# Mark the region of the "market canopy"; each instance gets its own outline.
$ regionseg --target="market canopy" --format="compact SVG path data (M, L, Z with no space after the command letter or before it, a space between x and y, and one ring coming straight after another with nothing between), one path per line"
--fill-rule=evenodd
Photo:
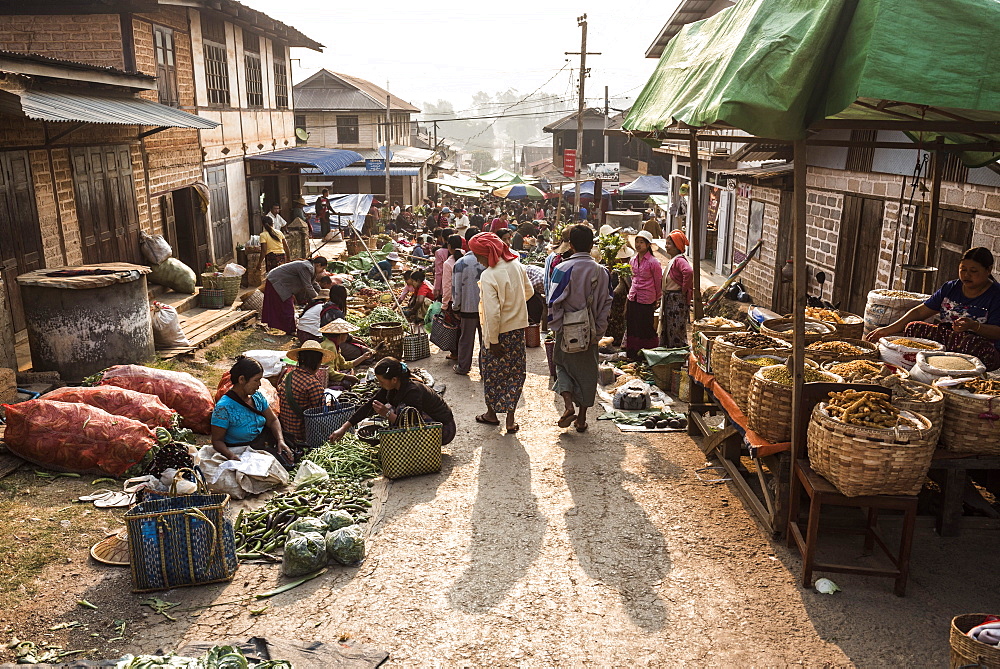
M492 192L495 197L515 200L528 199L546 199L549 195L535 186L529 184L513 182Z
M248 156L246 156L246 160L259 160L291 163L311 166L317 168L319 174L332 175L355 162L363 160L362 156L355 151L326 148L315 148L295 147Z
M930 143L940 135L947 144L970 144L975 150L961 154L968 166L981 166L1000 158L1000 80L997 76L993 45L1000 44L1000 3L995 0L938 0L932 3L903 0L743 0L708 19L684 26L667 46L655 70L622 124L623 130L652 138L672 127L740 129L758 137L789 141L804 139L810 130L864 127L905 132L916 142Z
M586 181L581 184L581 197L588 197L593 198L594 194L595 185L594 181ZM564 197L575 196L577 184L574 185L564 190L563 193ZM607 197L611 194L602 187L602 197Z
M627 185L619 189L621 196L630 196L642 197L656 194L658 195L669 194L671 190L669 182L661 176L655 175L642 175Z
M448 186L454 189L459 189L477 191L490 191L492 187L469 178L458 175L445 174L428 180L426 182L444 186Z
M338 219L339 224L350 223L356 230L361 231L366 217L372 205L373 195L369 194L354 194L344 195L339 194L331 196L329 202L331 210ZM315 202L319 195L304 195L303 199L308 203L302 210L308 214L315 213Z
M478 179L485 182L499 182L508 183L512 178L516 176L515 174L506 170L499 168L494 169L481 174L477 175Z
M656 206L665 211L668 211L670 207L670 195L651 195L646 198L645 202Z
M477 190L453 187L448 185L441 185L440 190L447 193L463 197L477 199L482 197L483 193Z

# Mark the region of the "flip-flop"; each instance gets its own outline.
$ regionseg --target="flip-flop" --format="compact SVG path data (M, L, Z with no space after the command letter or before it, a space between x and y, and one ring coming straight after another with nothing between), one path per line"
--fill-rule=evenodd
M90 494L81 496L77 498L79 502L93 502L98 500L105 499L118 493L110 490L104 489Z
M492 421L485 418L485 414L475 416L475 421L478 423L494 426L500 426L500 420Z
M507 427L506 429L506 433L509 434L516 433L520 429L518 424L516 424L512 427Z
M586 432L588 428L588 424L584 423L583 425L576 424L576 430L578 433L582 433Z
M119 508L126 507L134 503L135 495L122 492L120 493L115 493L108 498L95 501L94 506L98 508Z
M558 427L563 428L567 428L573 423L576 418L576 412L564 414L557 422Z

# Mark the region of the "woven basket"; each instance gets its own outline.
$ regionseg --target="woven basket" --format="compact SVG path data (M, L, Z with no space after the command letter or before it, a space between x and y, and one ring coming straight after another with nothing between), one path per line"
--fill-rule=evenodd
M430 357L430 345L429 338L426 332L418 332L404 335L402 343L403 353L403 361L410 362L420 360Z
M965 453L985 455L1000 455L1000 420L984 417L991 414L1000 415L1000 397L985 400L985 396L973 396L960 394L950 387L935 385L943 392L945 405L944 418L940 436L941 445L947 450Z
M381 352L382 355L394 357L400 360L403 360L403 348L404 330L402 324L392 321L375 323L370 326L370 337L372 349L381 344L383 345Z
M356 255L364 251L364 246L360 240L353 239L349 239L345 242L347 253L351 256Z
M5 368L0 368L0 403L10 403L17 397L16 378L16 374L13 369Z
M811 467L825 478L847 497L870 495L916 495L921 491L937 443L931 439L931 423L922 415L910 413L923 427L919 429L905 430L869 428L845 423L828 416L824 402L815 406L807 431L807 447Z
M760 333L791 343L793 339L792 326L793 322L792 318L765 319L760 328ZM836 332L836 325L808 318L804 320L806 324L805 339L806 345Z
M952 619L949 638L951 651L949 669L958 669L962 667L973 667L985 669L1000 669L1000 648L976 640L966 635L971 629L983 623L989 614L977 613L959 615Z
M258 267L260 261L261 251L260 247L246 247L247 263L247 271L242 275L240 283L241 287L257 287L262 282L261 271Z
M221 309L227 306L225 302L225 290L208 289L202 288L199 292L199 306L208 309Z
M734 353L740 353L752 350L768 350L766 349L754 349L739 347L724 340L722 336L716 336L713 342L710 356L712 373L717 381L725 390L730 391L731 385L729 370L730 362ZM788 347L780 341L775 339L774 351L782 350Z
M203 289L220 290L224 291L225 305L231 305L239 294L240 289L241 277L233 277L217 275L213 273L201 273Z
M820 321L835 328L835 332L839 337L853 339L862 339L864 334L864 322L863 318L855 314L849 312L838 310L832 310L845 322L841 323L834 321L830 321L819 318L814 319ZM791 319L790 315L785 317Z
M255 292L247 296L242 302L239 308L244 311L255 311L259 313L262 312L263 306L263 292L257 289Z
M547 362L549 370L549 374L551 378L556 378L556 370L554 358L555 341L551 339L547 339L543 342L546 353Z
M768 380L761 373L768 367L758 369L751 378L747 402L749 413L748 417L750 428L772 443L780 443L789 441L791 434L792 396L792 387ZM838 383L842 382L842 378L831 373L823 372L829 376L828 382Z
M528 348L536 348L541 346L541 342L540 325L536 324L530 324L524 329L525 339L525 346Z
M901 382L905 386L931 392L934 397L929 401L916 401L897 396L894 392L891 403L899 409L922 415L930 421L931 426L930 430L931 434L929 438L933 444L938 445L945 418L945 401L943 392L939 388L908 379Z
M734 327L723 327L710 325L696 321L692 325L692 339L695 333L702 332L712 335L725 334L737 332L747 332L747 325L743 322Z
M822 364L828 362L846 362L854 360L869 360L876 361L881 360L877 345L860 339L847 338L837 334L822 337L819 341L841 341L861 349L863 353L855 354L838 353L809 349L805 350L809 357ZM813 341L808 344L817 343Z
M775 351L768 349L740 349L732 354L729 369L729 377L731 385L730 393L739 408L746 414L748 410L749 387L752 377L762 366L745 362L744 359L764 356L775 359L775 364L783 364L788 358L775 355Z

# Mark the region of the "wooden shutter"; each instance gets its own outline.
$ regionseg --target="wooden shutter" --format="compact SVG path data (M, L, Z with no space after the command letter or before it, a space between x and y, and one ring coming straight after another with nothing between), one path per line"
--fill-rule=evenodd
M139 261L138 240L139 227L129 147L125 145L75 148L71 153L78 216L83 246L84 263L123 262L135 262Z
M156 61L156 76L160 104L175 106L179 104L173 31L168 28L153 25L153 32Z
M215 262L218 263L233 257L233 245L226 172L225 165L206 168L206 178L210 193L210 212L213 234Z
M14 331L23 330L26 326L16 277L21 274L39 269L44 266L41 235L35 203L29 158L26 152L1 152L0 157L0 239L5 240L0 246L0 271L7 300L12 314Z

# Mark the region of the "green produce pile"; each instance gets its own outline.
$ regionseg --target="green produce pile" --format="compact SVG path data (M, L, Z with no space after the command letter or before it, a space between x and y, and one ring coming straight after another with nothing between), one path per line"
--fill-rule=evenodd
M357 406L364 404L371 400L380 388L377 381L369 381L356 383L350 390L342 392L337 400L343 404L351 404Z
M163 656L156 655L126 656L115 665L115 669L157 669L161 668L178 669L292 669L292 664L285 660L269 660L261 662L252 662L245 657L239 649L233 646L215 646L205 654L197 658L184 657L171 655Z
M387 307L379 306L374 309L366 316L362 316L354 312L348 313L345 319L352 324L360 328L356 335L367 336L370 334L370 328L372 324L382 322L391 322L402 323L404 318L394 309Z
M339 529L343 522L327 512L346 511L356 523L366 521L371 502L370 479L378 475L380 470L374 448L351 434L336 443L327 443L311 452L304 458L324 468L330 476L309 482L296 489L272 497L264 506L252 511L240 513L235 523L237 553L244 559L272 556L275 551L284 546L292 525L302 519L328 519L322 521L332 530ZM307 522L298 529L311 529Z
M647 429L681 429L686 428L688 422L686 416L668 409L661 410L637 411L628 412L616 411L609 411L598 417L598 420L612 420L617 423L635 426L641 426Z

